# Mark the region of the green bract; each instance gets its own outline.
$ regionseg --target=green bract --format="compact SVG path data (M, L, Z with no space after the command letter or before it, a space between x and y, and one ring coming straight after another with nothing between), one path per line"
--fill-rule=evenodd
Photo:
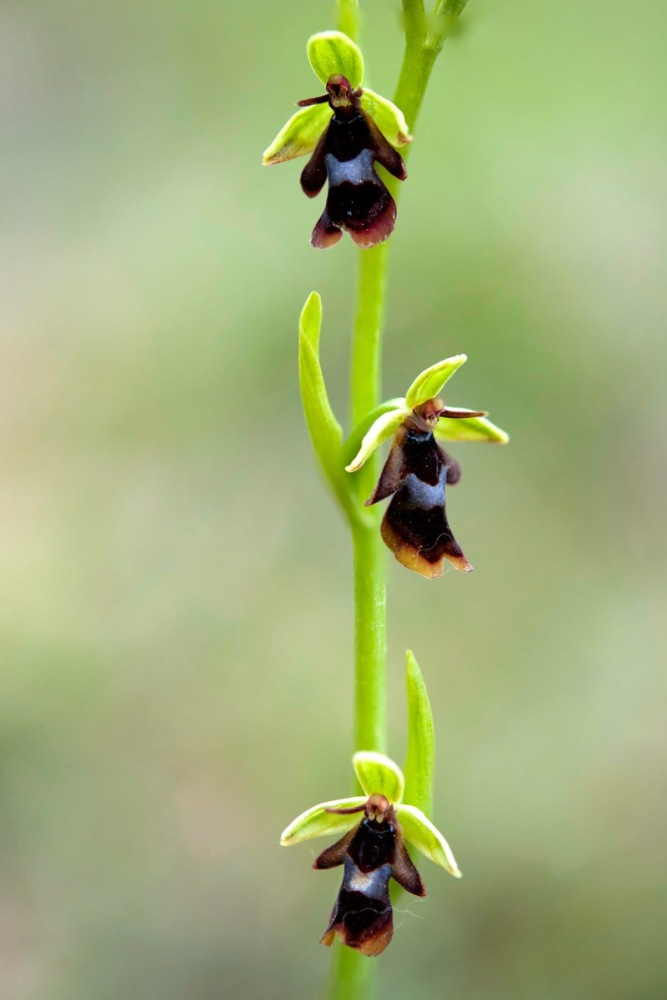
M432 860L456 877L461 875L451 850L444 837L417 806L402 803L404 780L401 770L392 760L382 754L371 751L360 751L353 756L353 767L367 797L349 797L320 803L298 816L283 832L280 842L284 847L318 837L340 833L359 825L359 811L371 795L382 795L393 805L405 839ZM346 815L330 810L358 810Z
M345 446L344 452L355 456L346 467L346 471L355 472L363 466L368 459L382 443L392 437L414 408L421 405L438 396L449 379L468 359L462 354L444 360L420 373L408 389L405 397L388 401L370 415L365 423L355 429ZM508 443L509 436L484 416L452 417L442 416L432 430L435 437L442 440L469 441L482 441L500 443ZM467 413L466 409L446 406L449 413Z
M435 763L435 733L430 701L420 669L412 652L408 650L406 654L406 678L408 717L408 742L405 766L405 796L427 814L432 814L433 782Z
M332 117L332 110L328 103L306 106L292 116L263 154L263 165L271 165L286 161L312 152ZM307 51L310 64L325 87L332 75L340 74L346 78L354 90L361 86L364 67L363 57L359 48L344 33L332 31L312 35L307 44ZM402 112L392 102L368 89L363 89L361 99L361 106L392 145L398 147L411 141L408 126Z
M322 321L322 302L318 292L312 292L306 301L299 320L299 383L304 413L312 444L321 467L339 502L351 518L355 519L359 516L357 506L352 499L343 469L342 450L342 430L331 407L320 362L319 344Z

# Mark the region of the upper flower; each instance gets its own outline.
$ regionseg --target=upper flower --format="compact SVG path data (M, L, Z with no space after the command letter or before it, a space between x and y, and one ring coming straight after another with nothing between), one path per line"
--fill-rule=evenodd
M403 565L429 578L442 575L444 559L465 573L472 568L454 537L448 523L445 508L445 489L460 479L461 471L458 463L441 448L435 439L506 442L509 436L487 420L485 412L446 406L438 396L448 379L467 360L463 354L445 360L421 373L409 388L404 398L389 401L380 408L363 437L357 455L346 468L348 472L358 471L383 441L393 436L392 447L376 487L366 504L370 505L393 496L382 522L382 537L395 556Z
M311 66L327 89L324 95L298 102L302 109L290 119L264 154L263 163L269 165L310 153L313 153L301 176L302 189L310 197L317 196L328 179L329 189L325 210L315 227L311 240L315 247L325 248L338 242L345 228L360 247L369 248L387 238L393 230L396 214L395 202L374 168L376 161L401 181L407 176L402 158L395 148L411 141L404 117L398 108L389 101L367 88L362 89L363 57L357 46L341 32L325 32L310 37L307 49Z
M337 933L343 942L367 955L377 955L389 944L393 931L392 911L388 891L389 878L393 878L408 891L419 896L427 895L422 881L407 852L404 839L457 878L461 874L447 841L419 808L403 803L404 779L400 768L388 758L376 752L363 751L354 754L353 767L365 794L320 803L298 816L283 832L280 843L286 846L317 837L348 831L340 840L320 854L313 864L316 870L345 865L343 881L322 943L330 945ZM356 818L361 811L364 817L360 821Z

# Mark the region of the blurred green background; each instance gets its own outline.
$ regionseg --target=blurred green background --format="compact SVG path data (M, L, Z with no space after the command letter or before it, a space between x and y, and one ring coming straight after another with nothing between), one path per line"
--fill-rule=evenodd
M320 945L339 875L308 868L319 845L280 850L279 831L302 808L347 791L351 777L351 577L347 535L312 462L297 393L295 325L300 307L313 287L324 299L323 357L336 410L343 416L356 259L349 239L325 254L311 250L308 236L321 208L299 192L299 162L265 170L259 157L298 100L321 90L305 59L305 39L335 22L329 2L14 0L0 9L1 355L0 993L9 1000L186 1000L315 998L331 956ZM427 901L400 900L395 941L380 964L383 999L662 1000L667 994L665 953L667 804L664 643L666 77L664 2L471 0L462 32L445 44L419 123L392 251L385 361L385 395L398 395L421 368L463 350L471 359L452 384L450 403L485 407L512 435L511 447L457 446L465 475L448 500L451 524L477 572L432 583L389 565L391 752L401 761L405 748L404 649L413 647L429 685L438 731L436 815L465 873L458 884L424 860ZM365 3L365 52L374 89L392 94L402 50L396 3Z

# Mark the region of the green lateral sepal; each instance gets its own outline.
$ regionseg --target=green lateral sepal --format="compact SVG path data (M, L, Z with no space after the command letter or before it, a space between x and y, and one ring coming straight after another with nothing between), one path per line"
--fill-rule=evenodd
M302 108L294 114L280 131L269 147L265 151L263 155L263 165L272 165L286 161L312 152L331 119L332 113L328 104L319 104Z
M368 88L364 87L361 99L361 107L373 120L388 141L395 147L400 147L412 141L407 122L403 113L395 104Z
M351 463L344 468L350 473L357 471L361 468L382 443L393 436L403 422L408 411L403 407L396 406L385 411L376 418L364 436L360 444L359 450Z
M295 818L282 833L280 840L281 846L289 846L307 840L330 835L334 835L352 828L359 822L359 814L343 815L328 810L355 809L363 807L366 800L364 797L355 796L323 802L307 810Z
M444 837L434 825L419 808L404 804L399 804L395 809L405 838L416 848L428 858L445 869L455 877L460 878L461 874L452 851Z

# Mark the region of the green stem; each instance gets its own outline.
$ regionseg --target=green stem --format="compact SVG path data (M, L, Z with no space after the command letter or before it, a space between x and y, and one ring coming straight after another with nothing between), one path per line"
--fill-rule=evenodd
M359 13L358 0L338 0L337 4L338 10L338 30L346 34L354 41L358 41L359 27Z
M354 749L386 751L386 613L385 552L379 529L380 513L374 507L369 510L370 517L350 522L354 557L355 631L355 718ZM382 328L384 318L389 246L384 243L372 249L360 251L357 302L352 344L350 403L351 428L355 426L380 403ZM406 46L394 100L404 113L413 131L432 69L445 37L445 29L435 35L427 32L422 0L403 0L406 23ZM336 945L329 1000L370 1000L376 967L370 959L347 947ZM372 458L355 477L355 488L360 499L370 495L378 474L378 462ZM339 0L339 25L354 7L356 28L356 3ZM390 178L390 185L394 198L398 196L399 185ZM451 6L453 0L438 7Z
M355 750L373 750L386 753L386 612L385 551L377 522L368 527L365 523L359 522L353 528L355 620Z

